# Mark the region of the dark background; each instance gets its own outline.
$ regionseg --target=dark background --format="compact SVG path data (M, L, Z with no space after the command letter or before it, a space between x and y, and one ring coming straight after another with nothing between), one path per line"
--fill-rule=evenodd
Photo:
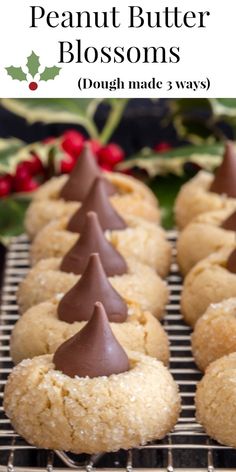
M127 155L131 155L145 146L153 147L156 144L162 141L167 141L174 145L178 144L178 142L174 128L171 124L166 126L163 122L167 115L167 104L166 100L152 101L149 99L136 99L129 102L121 122L119 126L113 135L111 141L119 143L124 149ZM11 137L16 137L26 142L33 142L44 139L49 136L59 136L65 129L72 128L81 129L73 124L68 124L64 125L60 124L44 124L38 123L30 125L23 119L15 115L0 107L0 137L4 138ZM101 105L95 117L95 121L101 129L108 115L108 109L106 105Z

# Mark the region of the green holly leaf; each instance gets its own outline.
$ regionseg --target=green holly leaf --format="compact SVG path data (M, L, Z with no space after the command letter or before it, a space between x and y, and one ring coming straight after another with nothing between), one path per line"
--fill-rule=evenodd
M212 171L221 164L224 147L223 143L206 144L195 146L190 145L179 147L163 153L157 153L150 149L146 148L144 149L136 155L118 165L115 169L120 170L127 170L137 168L146 171L149 177L153 178L159 176L175 175L181 177L185 176L185 164L190 163L195 164L208 171Z
M3 244L7 245L11 242L11 237L21 235L24 231L24 218L26 210L30 202L30 197L28 194L27 196L18 194L17 196L13 196L8 198L2 198L0 201L0 240Z
M59 75L61 68L57 67L58 66L54 66L52 67L46 67L43 73L41 74L40 79L42 81L54 80L54 78L58 75Z
M24 72L21 67L17 67L12 66L8 67L7 66L6 70L8 74L13 80L26 81L27 81L27 77L25 73Z
M32 51L31 55L26 59L28 59L27 64L28 70L32 77L34 78L35 76L38 72L40 64L39 60L39 56L38 56Z

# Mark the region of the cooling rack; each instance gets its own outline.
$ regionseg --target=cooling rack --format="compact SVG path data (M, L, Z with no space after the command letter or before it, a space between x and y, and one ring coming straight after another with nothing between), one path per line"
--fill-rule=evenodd
M170 296L164 323L171 345L171 358L170 369L179 386L182 399L182 412L174 431L161 441L151 443L138 449L94 456L82 455L78 456L67 454L61 451L47 451L36 449L28 444L14 432L9 421L4 414L2 403L4 386L8 375L12 367L9 349L9 342L12 328L18 317L18 311L16 301L16 292L19 283L26 274L29 267L28 253L29 245L27 237L23 235L13 239L6 256L5 273L2 291L0 323L0 465L0 471L15 472L38 472L43 471L54 472L62 472L71 469L92 472L95 467L98 472L117 471L124 471L131 472L137 469L141 472L156 471L164 471L171 472L195 470L213 472L217 470L236 470L236 451L230 448L224 447L209 439L195 419L195 413L194 398L196 383L201 376L193 361L190 344L191 329L185 325L181 319L179 302L182 286L182 280L174 261L175 251L176 231L170 231L169 238L173 245L173 261L170 274L167 280L170 290Z

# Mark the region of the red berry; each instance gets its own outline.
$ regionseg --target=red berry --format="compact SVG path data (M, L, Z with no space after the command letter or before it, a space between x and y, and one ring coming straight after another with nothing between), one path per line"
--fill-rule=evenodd
M28 178L28 179L20 181L16 181L14 187L16 191L21 192L30 192L36 190L39 186L38 182L32 178Z
M44 168L42 163L39 157L35 154L33 154L31 158L28 162L28 167L31 174L32 175L34 175L39 174L44 172Z
M21 161L17 166L14 180L20 181L28 179L30 177L31 171L30 165L29 161Z
M10 174L8 173L4 175L4 179L6 179L9 183L12 188L13 178L14 177Z
M68 154L62 161L61 159L60 167L61 173L70 173L74 166L76 161L75 158Z
M36 91L38 88L38 84L35 82L31 82L29 85L29 89L32 91Z
M11 184L9 179L7 175L6 176L0 177L0 197L8 196L11 190Z
M157 152L165 152L172 149L172 145L169 143L164 141L159 143L154 146L154 150Z
M106 146L102 147L98 153L99 160L99 164L102 165L108 165L112 167L112 169L115 165L124 160L125 155L124 152L120 146L116 144L112 143L111 143Z
M104 164L99 164L102 170L110 172L113 170L113 166L112 166L108 164L102 163Z
M62 143L61 145L64 151L76 158L79 156L83 148L84 142L84 136L80 133L75 130L67 130L63 135Z
M101 148L101 145L99 141L97 140L90 140L86 141L90 146L92 153L96 156L97 156Z

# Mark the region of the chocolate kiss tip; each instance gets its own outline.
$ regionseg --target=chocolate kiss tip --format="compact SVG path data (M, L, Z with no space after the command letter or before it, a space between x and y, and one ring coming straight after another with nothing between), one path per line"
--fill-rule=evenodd
M236 274L236 249L234 249L231 253L227 261L226 268L228 271L234 274Z
M222 228L229 231L233 231L236 232L236 211L235 211L222 223L221 228Z
M124 221L115 210L110 202L107 194L106 183L104 178L97 178L93 184L88 195L81 206L72 217L68 224L67 229L72 232L80 233L82 231L86 218L86 214L90 211L95 211L98 215L100 224L103 230L122 230L127 227Z
M127 273L128 269L125 261L121 254L107 241L100 225L97 214L93 212L89 212L86 217L85 224L78 240L72 248L65 256L62 261L60 268L63 271L68 273L83 274L88 264L89 258L92 253L98 253L105 272L107 276L123 275L123 274Z
M118 374L126 372L130 369L129 360L124 350L112 333L105 310L102 304L98 302L95 304L92 317L81 331L61 345L54 354L53 360L56 369L71 377L79 376L80 377L89 377L91 378L103 376L109 376L113 374Z
M98 301L102 303L105 309L110 322L116 322L120 323L126 321L128 313L126 304L110 283L105 273L101 263L99 255L95 253L90 256L88 264L85 271L80 279L76 284L61 300L58 306L58 315L59 319L68 323L72 323L78 321L86 321L90 319L93 313L94 308L94 304Z
M210 191L216 193L220 194L224 194L232 198L236 198L236 152L234 142L228 141L225 146L225 151L223 160L221 164L216 171L215 176L210 188Z
M101 171L96 162L96 158L92 152L91 147L88 143L86 143L81 154L78 159L75 166L70 175L66 183L63 187L60 193L60 197L66 201L77 201L81 202L85 199L89 192L96 178L102 175ZM115 187L107 180L106 181L107 191L109 195L116 193Z

